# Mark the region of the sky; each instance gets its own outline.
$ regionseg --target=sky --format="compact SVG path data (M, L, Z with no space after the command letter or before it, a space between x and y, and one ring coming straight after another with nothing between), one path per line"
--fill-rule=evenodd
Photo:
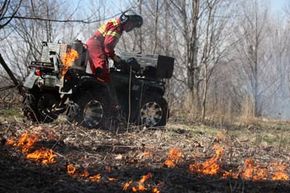
M273 9L273 10L278 11L278 12L283 10L283 6L284 8L285 6L289 0L271 0L271 5Z
M100 2L106 4L106 8L107 7L110 9L107 11L112 13L107 13L109 14L107 15L119 13L122 9L122 11L128 8L129 0L99 0L96 2ZM290 0L271 0L265 1L263 0L261 1L267 3L268 1L271 5L271 8L276 12L283 12L283 9L287 3L288 4L290 5ZM71 0L72 4L75 5L79 2L82 8L88 8L90 4L90 1L93 1L91 0ZM133 2L135 1L130 1Z

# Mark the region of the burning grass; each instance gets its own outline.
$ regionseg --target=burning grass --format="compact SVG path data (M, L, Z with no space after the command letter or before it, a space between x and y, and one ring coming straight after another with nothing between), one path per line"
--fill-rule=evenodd
M151 130L147 129L118 133L101 130L89 130L71 125L62 124L33 126L15 123L10 125L2 125L1 137L6 139L1 147L1 158L0 163L5 163L6 167L1 167L0 169L6 171L0 175L0 190L8 192L142 192L162 193L179 192L275 192L286 192L290 189L289 180L289 156L288 148L281 145L265 144L259 145L251 139L257 137L257 133L251 133L246 141L245 135L237 137L231 133L235 134L240 131L234 131L210 128L202 129L203 126L190 127L183 125L172 125L164 129ZM15 190L7 187L1 188L1 183L14 184ZM40 182L38 178L43 175L48 177ZM51 181L58 185L54 187L51 186ZM243 132L247 132L249 128L244 128ZM79 187L74 190L75 185ZM48 170L44 175L44 170Z

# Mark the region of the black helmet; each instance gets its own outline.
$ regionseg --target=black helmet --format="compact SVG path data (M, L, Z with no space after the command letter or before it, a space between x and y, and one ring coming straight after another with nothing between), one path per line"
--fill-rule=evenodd
M122 14L120 17L121 23L123 24L129 22L130 22L134 23L135 27L139 28L141 27L143 23L143 19L142 16L138 15L138 14L131 10L129 10L123 13Z

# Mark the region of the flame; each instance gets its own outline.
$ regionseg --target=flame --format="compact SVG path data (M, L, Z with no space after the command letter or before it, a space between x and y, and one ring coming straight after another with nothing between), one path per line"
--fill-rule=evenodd
M133 181L131 180L128 182L127 182L124 184L122 189L125 191L131 189L132 191L133 192L142 192L147 190L147 188L146 188L144 183L150 178L152 178L152 174L150 173L147 174L142 176L140 180L138 181L136 186L134 186L131 188L129 187L132 185Z
M97 175L91 176L90 175L89 180L93 182L100 182L101 178L101 175L99 174L95 174Z
M272 176L272 180L279 181L285 181L289 180L289 177L285 171L287 167L285 164L279 163L276 163L272 164L276 171L275 172Z
M72 164L68 164L67 167L67 171L68 175L72 176L76 174L76 167Z
M21 148L21 151L24 153L28 152L34 145L37 141L38 140L38 136L34 134L31 134L31 135L26 132L22 134L18 140L19 141L15 144L14 145Z
M27 159L31 159L34 160L39 161L43 164L48 165L46 164L51 164L56 162L55 160L56 154L50 149L43 148L38 150L37 150L32 153L27 154L26 157Z
M90 176L90 175L87 169L85 169L82 174L80 174L81 177L85 177L86 178Z
M35 145L39 138L38 135L34 134L29 134L28 132L24 132L19 138L17 141L13 139L8 139L6 142L7 145L12 145L20 148L21 152L25 154L26 154L26 158L29 159L41 162L41 163L46 165L49 164L55 163L56 154L51 150L50 149L42 148L31 153L29 153L29 152L34 145Z
M253 179L254 181L261 180L267 180L268 178L268 170L265 168L257 168L255 171L255 176L254 174Z
M244 179L248 180L252 179L254 171L254 161L251 159L246 159L244 165L244 171L242 173L241 177Z
M192 164L189 166L189 170L194 173L199 173L207 175L213 175L217 174L220 170L220 166L218 163L218 162L222 156L224 151L223 148L217 145L216 144L213 148L215 149L215 153L217 153L211 158L202 163L198 163Z
M79 171L78 173L76 167L72 164L68 164L67 167L67 173L69 176L80 177L86 178L88 179L92 182L100 182L101 178L101 176L102 175L98 174L91 176L90 175L87 169L83 169L85 170L81 173Z
M15 144L15 140L13 139L7 139L5 144L8 145L13 146Z
M268 177L268 170L266 168L262 168L262 167L258 165L256 166L253 160L251 159L246 159L245 161L244 168L243 172L241 174L241 178L245 179L246 180L251 180L255 181L262 180L266 180Z
M246 159L243 168L236 172L231 171L225 171L221 174L221 167L218 163L224 154L224 149L218 145L214 145L215 155L211 158L201 163L196 163L189 165L189 170L194 173L198 173L206 175L211 175L222 174L222 178L228 178L250 180L256 181L263 180L271 180L285 181L289 180L289 176L287 174L287 165L280 163L272 163L271 172L264 165L255 164L254 159ZM38 140L38 135L32 134L25 132L18 139L11 138L6 140L6 145L18 146L27 159L38 161L45 165L55 163L57 155L52 149L42 148L33 152L30 150ZM145 182L153 176L150 172L139 179L141 180L135 181L131 180L123 184L122 188L123 191L142 192L151 190L152 193L161 193L158 189L159 185L155 186L146 185ZM74 177L81 177L91 181L92 182L100 182L102 178L101 174L90 175L86 168L83 172L78 171L73 164L67 164L67 174ZM164 165L170 168L175 167L182 158L184 153L178 148L171 148L168 153L167 159L164 163ZM153 156L151 152L144 151L141 157L146 157ZM107 182L117 181L117 178L107 177ZM113 169L109 166L105 166L106 172L111 173Z
M130 185L134 182L131 180L128 182L127 182L124 184L122 189L125 191L129 189Z
M132 188L132 191L135 192L139 191L143 191L147 190L144 185L145 181L146 181L153 176L152 175L151 173L146 174L148 175L143 175L139 181L138 182L138 186Z
M144 186L143 184L138 184L138 186L134 187L132 187L132 191L135 192L142 191L140 192L145 191L147 190Z
M226 178L230 177L236 179L237 179L239 175L242 179L247 180L260 181L265 180L269 180L270 178L270 174L269 170L265 167L255 164L254 160L250 159L246 159L244 163L244 167L242 171L240 173L236 172L229 171L229 172L225 171L222 178ZM273 180L277 180L284 181L289 180L289 177L285 171L287 167L285 164L274 163L272 166L275 171L271 179Z
M112 177L108 177L108 181L112 182L117 181L117 178Z
M149 179L150 178L152 178L152 174L151 173L147 173L149 174L142 176L140 180L139 179L139 183L143 183Z
M176 148L171 148L169 151L167 158L167 159L164 163L164 165L168 167L168 168L172 168L176 166L176 165L181 159L183 155L182 151L180 149Z
M164 163L164 165L168 167L169 168L173 168L177 165L171 160L166 160Z
M77 51L71 48L68 48L66 53L63 54L61 58L62 64L63 62L63 67L61 73L62 76L64 76L68 70L72 65L75 60L79 58L79 55Z
M152 189L152 193L160 193L160 192L157 187L155 187Z
M232 170L228 171L225 171L223 174L222 178L224 179L229 178L238 179L239 175L239 173L233 172L232 171Z

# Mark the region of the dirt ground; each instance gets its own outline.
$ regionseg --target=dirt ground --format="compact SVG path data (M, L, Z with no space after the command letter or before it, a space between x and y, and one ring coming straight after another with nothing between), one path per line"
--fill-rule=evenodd
M51 124L42 124L38 125L25 122L20 118L14 117L8 119L3 116L0 125L0 192L15 193L48 193L52 192L63 193L151 192L156 193L219 193L223 192L244 193L285 193L290 192L290 180L275 180L271 178L277 170L275 163L284 165L283 173L289 176L290 172L290 125L283 123L267 123L243 126L233 126L226 128L208 126L197 123L187 123L171 122L164 128L131 127L127 129L88 129L69 124L62 119ZM56 156L53 164L44 164L31 159L27 159L27 152L23 152L20 147L9 145L9 140L17 141L23 133L38 136L37 141L29 151L46 148L52 150ZM210 159L215 161L218 165L218 171L214 174L206 174L189 169L192 164L204 163ZM267 173L263 179L255 180L254 174L258 169L253 170L253 177L245 178L241 176L245 174L245 160L252 160L252 164ZM218 155L213 148L217 145L222 148L222 153ZM223 177L228 171L238 175ZM177 152L174 159L170 153L174 148ZM165 163L168 159L173 163L172 167ZM71 174L66 170L72 165Z

